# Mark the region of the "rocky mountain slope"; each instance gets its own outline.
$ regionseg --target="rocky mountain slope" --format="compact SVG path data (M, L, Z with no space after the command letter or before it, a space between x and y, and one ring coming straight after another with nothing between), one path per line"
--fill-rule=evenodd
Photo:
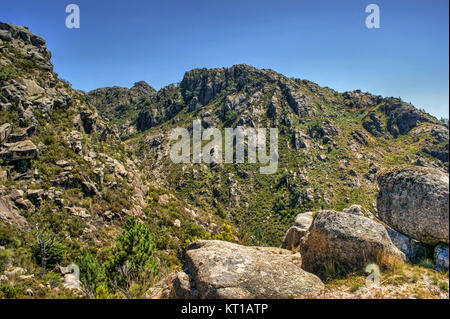
M358 91L340 93L306 80L288 78L274 71L245 65L214 69L197 69L186 72L181 82L156 90L142 80L130 88L113 87L84 92L75 90L54 72L44 40L23 27L0 22L0 296L69 297L77 296L110 298L131 297L316 297L334 293L335 277L323 278L323 267L328 261L315 262L310 251L331 248L317 243L338 233L346 235L334 247L347 252L359 263L347 267L351 272L379 254L422 263L411 271L431 272L437 287L446 280L442 273L422 267L430 260L430 269L445 262L445 248L448 255L448 226L445 239L445 217L448 225L448 207L441 205L446 188L434 180L446 180L448 197L448 125L398 98L385 98ZM176 127L192 128L193 120L201 119L202 127L230 127L279 128L278 171L271 175L259 174L260 164L174 164L170 159L169 133ZM417 191L415 180L435 181L419 189L421 195L429 188L436 197L425 198L427 203L435 203L433 214L440 221L425 223L429 229L421 230L420 222L405 226L406 212L392 217L396 199L385 197L397 186L382 182L381 172L402 164L434 172L431 177L414 176L402 185L412 193ZM224 255L224 267L214 275L196 261ZM282 283L278 272L265 270L264 261L273 257L279 267L292 269ZM81 282L73 281L65 266L73 263L80 265ZM432 258L434 246L442 243L442 258ZM425 220L428 212L418 207L417 221ZM278 248L246 247L237 245L278 247L282 244L297 253ZM350 205L358 205L361 216L352 216ZM370 254L357 255L362 241ZM281 290L267 289L277 279ZM368 237L358 238L362 228ZM244 260L234 254L241 250ZM409 194L397 197L408 201ZM235 273L245 273L243 281ZM419 233L433 240L422 240ZM334 257L343 265L348 261Z
M34 35L26 28L0 22L0 232L0 272L18 269L24 279L3 277L2 283L31 289L30 294L41 297L67 292L55 292L51 284L45 285L45 277L59 269L54 267L76 262L81 252L85 250L102 260L108 259L116 237L122 230L122 226L128 217L135 217L144 222L153 231L156 247L156 255L164 272L178 265L185 241L220 233L224 222L221 218L192 206L177 198L170 191L151 183L138 167L139 160L134 156L134 151L121 141L116 126L100 117L96 108L87 101L83 92L75 91L52 71L51 56L43 39ZM111 93L111 100L116 103L110 110L114 114L123 101L130 103L144 94L151 94L154 90L143 83L137 83L135 87L116 98L115 93ZM48 241L45 272L41 272L42 253L38 241L54 237L54 241ZM109 110L99 108L104 114Z
M271 70L262 70L246 65L237 65L230 68L194 70L187 72L178 86L172 85L162 89L155 95L150 96L147 104L137 106L141 109L134 122L138 134L125 142L142 158L141 169L150 172L152 180L173 190L192 204L233 220L240 227L241 239L250 244L279 245L286 228L298 213L315 209L342 209L352 204L362 205L375 215L376 174L383 168L403 164L434 167L443 171L448 171L448 125L396 98L385 98L358 91L340 93L305 80L287 78ZM170 142L167 137L174 127L192 128L192 121L200 118L203 128L247 127L262 128L278 127L279 131L279 162L277 174L261 175L258 171L259 164L221 164L211 167L201 164L172 164L169 155Z

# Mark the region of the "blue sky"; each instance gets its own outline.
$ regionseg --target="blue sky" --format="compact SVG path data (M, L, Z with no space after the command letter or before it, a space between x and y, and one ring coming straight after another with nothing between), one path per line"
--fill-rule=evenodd
M310 80L340 91L358 89L385 96L398 96L438 117L449 117L449 39L448 0L261 0L162 0L158 1L130 0L125 1L103 0L1 0L0 21L28 26L32 32L45 38L53 56L52 61L59 76L70 81L74 88L88 91L100 87L116 85L130 87L137 81L144 80L157 89L182 79L184 72L197 67L228 67L241 62L263 68L270 68L287 76ZM381 29L367 29L365 7L372 2L378 4L381 12ZM67 29L65 7L71 3L79 4L81 14L81 29Z

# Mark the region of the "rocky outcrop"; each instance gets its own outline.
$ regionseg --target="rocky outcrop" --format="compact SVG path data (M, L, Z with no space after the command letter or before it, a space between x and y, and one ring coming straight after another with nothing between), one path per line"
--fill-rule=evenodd
M189 284L187 277L182 274L178 276L177 286L179 287L177 295L181 297L190 296L197 296L202 299L229 298L235 299L250 298L297 298L318 297L325 287L319 278L301 269L301 257L289 251L277 248L257 247L247 247L221 241L196 241L188 246L186 253L185 269L189 277Z
M0 154L0 158L11 161L24 160L28 160L36 158L38 154L38 149L31 141L27 140L22 142L10 143L4 144L4 149L1 150Z
M366 93L359 90L354 90L356 91L353 91L343 92L344 102L348 107L353 108L366 108L377 105L377 104L381 103L382 99L382 97L380 96L376 96L369 93Z
M226 88L227 82L227 78L226 69L214 69L210 70L204 69L197 69L187 72L184 76L180 86L188 103L193 99L202 106L207 104L221 91Z
M0 220L7 224L12 225L21 229L27 229L29 226L26 220L23 216L21 216L18 210L9 198L5 197L1 196L3 197L0 197Z
M392 242L384 226L368 218L361 216L342 212L330 211L318 211L314 217L313 223L305 236L302 240L300 252L302 256L302 268L310 272L321 274L324 272L326 265L335 265L346 271L361 271L369 262L386 263L405 260L405 255L396 248Z
M437 120L434 119L429 115L417 109L411 105L402 101L402 100L395 98L388 98L384 99L384 103L380 110L383 111L388 118L387 126L387 130L391 133L394 138L401 134L406 134L412 129L418 126L423 123L429 122L433 122L437 123Z
M11 124L7 123L3 123L5 124L0 125L0 144L7 141L9 136L10 135L12 131L12 127Z
M144 81L136 82L130 89L116 86L96 89L85 94L85 96L87 103L95 107L103 118L110 120L121 118L126 114L128 110L133 110L133 106L139 103L146 98L149 98L156 94L156 91Z
M436 244L440 242L449 243L449 175L435 169L420 167L409 167L405 166L389 170L382 173L378 176L379 192L377 196L377 204L378 214L381 220L396 230L411 237L421 242L431 244Z
M80 119L82 123L84 131L89 134L93 133L96 129L96 121L98 116L96 112L90 110L80 111Z
M245 87L252 88L260 88L264 82L274 82L277 78L275 72L268 70L261 70L249 65L239 64L230 68L196 69L186 72L180 85L186 104L190 105L193 100L201 106L205 105L222 93L232 94L241 90Z
M296 150L298 151L302 149L308 150L310 148L311 142L311 138L305 134L300 130L295 130L292 137L292 142Z
M358 216L366 217L363 212L363 208L359 205L353 205L349 207L344 209L343 210L344 213L350 214Z
M30 32L28 28L19 26L15 26L7 23L0 22L0 40L14 43L19 42L26 43L25 47L19 49L23 55L24 54L27 59L35 61L39 67L45 70L52 71L53 68L50 62L51 53L46 49L45 40L38 36L37 36Z
M146 100L143 104L138 107L141 109L135 121L137 130L142 131L146 130L163 122L173 118L177 114L180 112L184 105L183 97L179 88L172 84L163 88L154 95Z
M280 88L284 94L287 101L289 105L296 114L304 117L317 115L316 114L315 110L312 104L313 100L311 96L304 93L300 87L300 86L295 83L294 84L289 82L284 79L280 79L279 84Z
M383 122L381 120L377 115L375 111L371 111L368 115L363 121L362 125L368 132L377 137L382 136L386 133Z

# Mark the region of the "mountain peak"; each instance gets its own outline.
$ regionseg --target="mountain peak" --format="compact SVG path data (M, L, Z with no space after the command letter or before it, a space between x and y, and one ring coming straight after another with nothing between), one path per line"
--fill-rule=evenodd
M154 93L157 91L146 82L144 81L139 81L135 83L134 84L130 89L138 92L142 95L145 94L149 94Z

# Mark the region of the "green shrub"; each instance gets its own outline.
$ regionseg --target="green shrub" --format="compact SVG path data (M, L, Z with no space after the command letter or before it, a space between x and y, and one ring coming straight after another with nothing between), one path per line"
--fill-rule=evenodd
M18 247L16 246L20 245L20 241L17 237L16 235L10 227L4 226L0 226L0 246L13 246Z
M48 283L49 283L51 287L58 287L61 285L62 281L62 276L60 273L52 272L54 271L49 271L43 276L43 280Z
M15 68L9 65L5 66L0 66L0 83L3 82L9 81L10 79L14 79L20 76L19 75L19 74Z
M95 293L96 291L96 299L110 299L111 297L108 289L107 286L102 286L104 285L97 287Z
M233 110L229 110L231 111L226 112L223 119L224 125L225 126L229 126L233 124L237 117L237 112Z
M130 278L137 278L146 273L151 276L156 276L159 272L159 264L154 255L156 248L153 238L148 227L131 216L124 225L124 231L116 238L116 246L113 251L111 259L107 264L107 272L109 279L114 281L123 286L129 283Z
M100 287L106 285L107 281L106 278L106 274L104 266L87 250L83 249L78 259L77 264L80 269L80 279L83 284L88 290L92 292L96 291Z
M10 299L15 299L22 295L22 290L19 289L9 285L4 285L0 286L0 291L4 296L5 298Z
M58 242L55 242L52 247L48 250L46 258L45 268L48 269L54 268L56 265L61 263L62 262L67 250L62 243ZM41 265L42 263L42 257L40 248L37 244L32 247L32 252L35 259L38 264Z

